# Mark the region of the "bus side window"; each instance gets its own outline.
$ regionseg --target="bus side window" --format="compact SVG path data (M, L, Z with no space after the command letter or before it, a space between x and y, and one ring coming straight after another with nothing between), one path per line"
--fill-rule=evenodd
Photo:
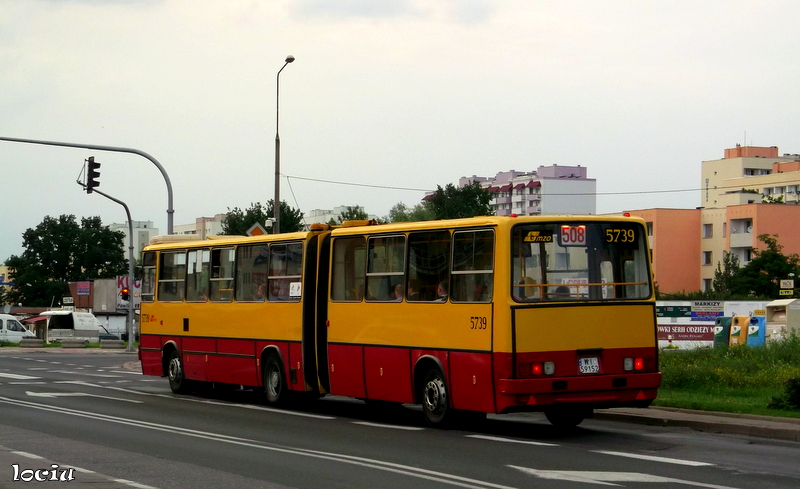
M492 230L481 230L477 231L453 232L453 248L452 279L450 297L453 302L490 302L492 298L493 270L494 256L494 234Z
M236 274L235 299L240 302L251 301L263 302L266 297L266 288L268 273L268 263L269 249L266 244L260 244L249 246L239 246L237 249Z
M435 301L444 302L438 296L439 285L445 283L445 288L449 288L450 250L451 240L449 231L434 231L432 232L418 232L409 234L408 241L409 252L408 257L408 274L407 279L408 301L424 301L431 302Z
M218 302L230 302L233 298L233 281L234 259L235 256L233 248L224 248L220 249L213 249L211 252L211 261L210 300Z
M186 268L186 251L180 251L178 252L162 252L160 255L160 271L158 279L158 301L183 301L184 297Z
M396 301L395 288L397 284L401 283L404 271L405 243L405 236L396 236L376 237L370 238L368 244L366 301Z
M204 302L208 300L209 275L209 264L210 252L205 248L200 250L191 250L187 252L186 287L186 302Z
M302 243L290 243L288 244L274 244L270 246L270 255L268 285L267 289L269 301L297 301L301 299L299 295L292 295L292 283L301 283L302 275Z
M333 266L331 286L331 300L336 301L362 301L365 290L365 272L366 242L363 236L335 238L333 248Z
M156 256L154 252L145 252L142 256L142 261L143 271L141 291L141 302L153 302L154 298L156 273L155 274Z

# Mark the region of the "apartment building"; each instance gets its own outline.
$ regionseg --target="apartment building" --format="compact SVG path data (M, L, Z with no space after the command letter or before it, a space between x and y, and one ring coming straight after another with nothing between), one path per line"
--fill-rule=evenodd
M130 243L128 236L130 228L132 227L133 233L133 253L136 260L141 256L142 249L149 243L151 238L159 234L159 230L154 225L153 221L131 221L131 226L130 227L127 221L123 223L113 223L109 225L110 230L121 231L125 236L123 243L123 247L126 259L128 255L128 250Z
M178 225L174 226L174 234L190 234L197 235L197 239L206 239L207 236L212 236L220 234L222 231L222 224L227 214L217 214L212 217L202 217L196 218L194 223Z
M493 177L460 177L458 187L463 187L477 181L493 195L491 206L496 215L504 216L513 214L522 215L585 214L596 214L596 180L587 177L587 168L579 165L575 166L551 165L553 166L539 166L536 171L524 172L515 171L499 172Z
M800 232L796 223L800 222L800 207L797 196L800 179L800 155L788 154L778 157L778 147L751 147L738 145L734 148L726 149L722 159L703 161L701 171L701 201L704 205L696 209L651 209L627 211L646 220L651 237L654 275L661 291L666 293L712 289L715 272L727 253L735 255L744 267L753 257L753 250L765 248L757 237L763 234L778 235L778 241L785 254L800 253Z

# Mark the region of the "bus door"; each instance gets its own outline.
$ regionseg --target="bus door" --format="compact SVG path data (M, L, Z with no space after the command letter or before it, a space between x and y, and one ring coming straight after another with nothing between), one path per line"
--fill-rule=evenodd
M331 239L330 234L326 233L318 238L319 243L318 254L316 298L316 336L315 349L318 380L322 393L330 393L330 378L328 370L328 346L327 342L328 322L329 271Z
M318 299L318 271L320 267L318 261L318 236L313 236L306 242L305 255L305 266L303 284L302 343L303 372L305 389L316 393L320 393L320 384L317 378L318 363L316 353L317 317L316 310Z

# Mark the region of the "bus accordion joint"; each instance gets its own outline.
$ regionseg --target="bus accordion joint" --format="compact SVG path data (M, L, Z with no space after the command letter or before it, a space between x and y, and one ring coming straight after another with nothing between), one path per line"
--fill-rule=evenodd
M312 231L326 231L331 229L333 227L329 224L325 223L314 223L309 226L309 230Z

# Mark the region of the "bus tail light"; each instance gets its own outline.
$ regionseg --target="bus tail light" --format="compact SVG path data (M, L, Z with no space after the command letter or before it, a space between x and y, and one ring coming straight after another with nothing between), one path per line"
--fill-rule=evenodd
M521 378L533 376L552 375L555 373L555 362L545 362L541 363L518 363L518 373Z
M645 358L637 358L625 357L624 360L624 371L639 370L644 370L645 366Z

